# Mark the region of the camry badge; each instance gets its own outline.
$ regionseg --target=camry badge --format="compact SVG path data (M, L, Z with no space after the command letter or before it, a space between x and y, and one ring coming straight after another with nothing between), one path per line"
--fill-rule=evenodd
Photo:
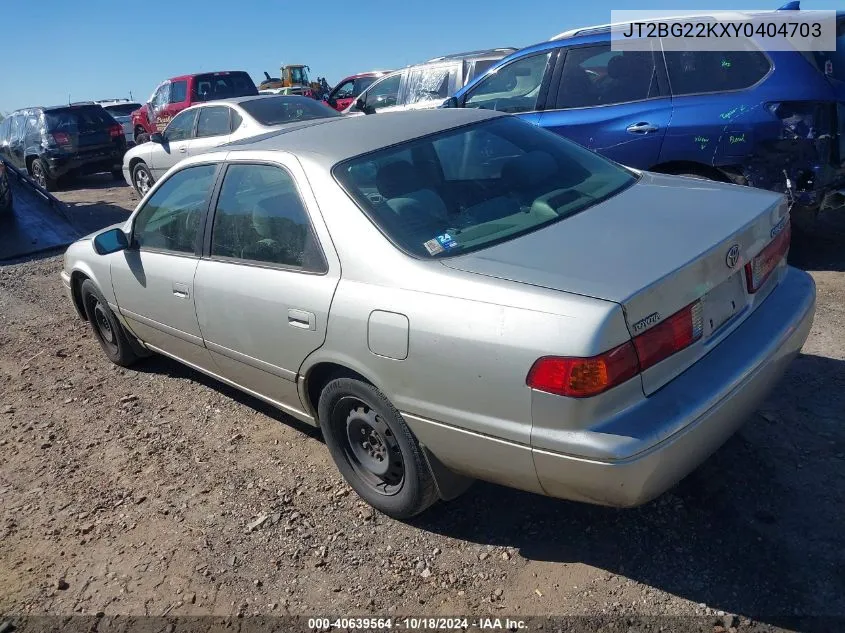
M739 260L739 254L740 248L738 244L733 244L728 250L726 256L726 265L730 268L734 268Z

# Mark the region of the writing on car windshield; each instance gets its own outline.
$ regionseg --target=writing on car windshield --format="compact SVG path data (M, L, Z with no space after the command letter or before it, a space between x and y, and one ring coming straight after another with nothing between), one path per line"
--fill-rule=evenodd
M335 166L333 173L369 217L389 239L408 253L423 257L444 257L464 253L517 237L582 211L620 191L635 181L636 176L626 169L563 138L511 117L504 117L417 139L345 161Z

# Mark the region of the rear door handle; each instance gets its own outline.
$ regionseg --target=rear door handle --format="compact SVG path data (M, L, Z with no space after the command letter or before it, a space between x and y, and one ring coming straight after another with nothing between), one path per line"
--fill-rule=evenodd
M176 282L173 282L172 289L173 295L179 298L184 299L188 299L190 296L190 290L188 284Z
M290 326L302 329L312 330L316 330L316 317L313 313L297 309L288 309L288 322Z
M629 133L642 134L646 134L650 133L655 132L659 129L658 126L652 124L647 122L639 122L631 125L626 128Z

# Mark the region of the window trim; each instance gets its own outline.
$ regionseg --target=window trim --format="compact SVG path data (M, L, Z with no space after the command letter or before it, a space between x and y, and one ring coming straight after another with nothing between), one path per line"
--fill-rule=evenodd
M652 47L651 51L657 76L657 83L659 94L641 99L612 103L561 108L556 106L563 86L562 81L563 68L569 51L578 49L609 45L610 41L584 43L560 48L559 65L559 70L556 69L557 76L556 80L557 86L553 103L553 107L545 109L549 112L558 112L581 111L586 109L611 107L656 101L662 99L673 99L668 78L668 69L663 55L662 44L659 50Z
M710 95L733 94L755 89L761 84L766 81L775 70L775 62L766 50L762 49L754 38L745 38L747 42L751 42L757 52L762 54L769 63L769 70L756 82L746 87L727 90L722 90L704 91L692 93L675 94L674 90L671 85L671 81L669 74L668 64L665 57L666 52L663 46L663 38L660 38L660 51L666 75L666 79L669 90L669 95L672 99Z
M194 259L200 259L202 255L202 246L205 241L205 233L211 202L220 180L222 162L206 161L198 163L191 163L174 172L167 178L162 179L155 183L154 187L146 197L144 204L138 207L130 219L129 250L158 253ZM199 221L198 235L195 240L193 253L189 253L154 247L143 247L136 242L135 227L138 215L146 208L153 194L167 182L177 175L188 169L211 165L215 166L215 171L212 177L213 182L204 207L201 211L202 216Z
M205 220L202 246L201 259L224 263L291 272L307 275L318 276L329 275L330 264L315 227L311 212L305 198L302 194L302 189L297 179L288 167L282 164L268 160L250 160L246 161L225 161L221 163L221 168L210 199L210 203ZM234 166L268 166L282 170L291 178L306 214L311 232L324 264L324 270L315 271L284 264L216 255L211 254L214 220L217 214L217 206L228 169Z

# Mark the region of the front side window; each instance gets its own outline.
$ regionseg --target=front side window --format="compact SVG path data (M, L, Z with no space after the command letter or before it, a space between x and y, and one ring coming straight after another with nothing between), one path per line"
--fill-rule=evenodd
M178 80L180 81L175 81L171 84L170 103L181 103L187 100L187 80Z
M309 216L291 175L277 166L249 164L236 164L228 167L220 192L213 223L211 256L285 266L311 272L325 272L326 265L310 223Z
M659 96L655 59L652 51L612 51L609 43L604 45L575 48L567 50L558 92L556 107L561 109L607 105L637 101Z
M409 254L425 258L459 255L517 237L586 210L636 181L636 176L626 169L559 136L512 117L502 117L428 136L345 161L333 167L333 174L371 220L392 242Z
M162 83L154 94L151 100L153 108L156 112L162 109L167 105L170 94L170 81Z
M193 138L194 130L194 124L196 120L198 109L184 111L178 114L169 124L163 132L163 136L167 142L173 142L187 140Z
M398 97L402 75L401 73L396 73L373 85L365 95L365 105L368 110L376 111L380 109L396 105L398 101Z
M202 165L187 168L177 172L160 185L137 214L133 226L133 239L140 248L157 249L190 254L194 253L197 245L201 220L214 182L216 165Z
M199 138L228 135L230 132L229 108L224 106L202 107L199 112L197 123L196 137Z
M23 140L23 136L26 118L26 115L22 114L12 116L10 142L20 142Z
M747 40L736 41L745 50L731 51L664 51L672 94L676 96L691 94L721 92L745 89L754 85L768 73L771 67L768 57Z
M551 51L515 60L484 78L469 92L464 104L465 107L480 108L512 113L531 112L537 109L541 87L551 56Z
M341 99L352 98L355 96L354 87L354 80L350 80L345 82L339 86L334 90L333 98L337 99Z

